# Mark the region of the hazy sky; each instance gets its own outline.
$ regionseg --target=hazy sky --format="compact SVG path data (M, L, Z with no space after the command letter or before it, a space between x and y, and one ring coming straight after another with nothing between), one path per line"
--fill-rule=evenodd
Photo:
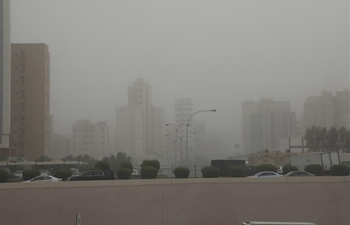
M318 95L323 88L334 91L349 87L349 0L285 0L237 1L233 0L221 1L176 1L58 0L12 0L12 42L45 43L49 45L51 56L51 111L55 118L54 132L71 132L73 122L78 119L107 120L114 130L115 105L124 106L127 102L127 86L140 76L151 83L154 105L166 108L168 123L173 121L173 102L175 97L188 97L193 99L196 110L216 108L218 112L214 114L203 114L196 116L197 120L206 120L207 128L234 136L233 140L241 141L241 102L245 100L259 100L264 97L271 97L277 100L289 100L299 117L302 111L304 100L311 95Z

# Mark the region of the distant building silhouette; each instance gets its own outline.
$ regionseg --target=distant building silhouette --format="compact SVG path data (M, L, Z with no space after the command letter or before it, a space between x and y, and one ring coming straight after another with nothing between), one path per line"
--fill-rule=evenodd
M349 122L350 114L349 105L350 97L350 93L349 89L346 89L342 91L337 91L333 97L332 93L325 90L322 91L320 96L312 96L307 98L304 104L303 121L303 131L310 127L315 126L324 127L329 128L333 126L339 128L343 126L350 127Z
M271 99L264 99L259 102L248 101L242 102L242 117L243 145L243 149L244 153L251 153L260 151L264 149L274 150L278 150L280 140L290 136L295 136L296 128L296 123L295 112L291 112L290 107L290 103L286 101L274 101Z

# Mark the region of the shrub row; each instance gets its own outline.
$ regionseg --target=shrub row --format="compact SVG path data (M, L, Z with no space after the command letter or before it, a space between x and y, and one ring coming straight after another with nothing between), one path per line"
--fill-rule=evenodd
M118 179L123 180L130 179L131 177L132 171L133 173L133 168L132 163L128 161L123 161L125 162L122 162L120 166L116 172L118 177Z
M40 171L36 169L33 169L24 171L23 172L22 176L24 181L29 180L35 177L40 175Z
M9 175L7 171L3 169L0 169L0 183L4 183L7 182L8 178L9 180Z

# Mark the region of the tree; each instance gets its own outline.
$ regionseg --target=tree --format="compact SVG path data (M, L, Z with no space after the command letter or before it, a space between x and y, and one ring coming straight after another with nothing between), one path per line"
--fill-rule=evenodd
M333 127L328 130L328 131L325 138L326 140L326 150L329 151L337 151L339 150L338 135L338 130L334 127Z
M339 149L344 153L350 153L350 129L348 130L347 131L345 127L341 127L338 131L338 141Z
M66 155L68 156L63 157L61 160L65 162L66 161L75 161L75 157L71 155Z
M0 169L0 183L4 183L9 179L9 175L7 171L3 169Z
M66 179L72 176L72 170L68 168L62 168L55 170L53 174L54 177L61 178L63 181L68 180Z
M321 129L320 127L312 126L311 128L307 128L306 132L305 133L305 139L307 146L309 150L309 151L316 152L320 150L320 137Z
M298 168L296 166L292 166L288 164L288 165L283 166L282 171L283 175L285 175L290 172L294 171L298 171Z
M175 176L175 178L188 178L190 173L190 169L185 167L178 167L174 169L173 172Z
M158 160L146 160L148 159L144 160L140 166L142 167L145 166L151 166L157 169L158 172L160 168L160 164Z
M229 169L230 176L233 177L245 177L245 167L241 166L231 166Z

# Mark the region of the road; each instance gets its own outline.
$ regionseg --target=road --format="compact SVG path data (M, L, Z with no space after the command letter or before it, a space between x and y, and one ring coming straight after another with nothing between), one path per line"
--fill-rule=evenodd
M232 183L230 184L186 184L164 185L127 186L119 187L84 187L29 189L8 189L0 190L0 199L1 203L0 220L0 225L75 225L75 214L80 213L82 220L82 225L149 225L240 225L244 221L304 221L313 222L319 225L350 225L349 194L349 183Z

